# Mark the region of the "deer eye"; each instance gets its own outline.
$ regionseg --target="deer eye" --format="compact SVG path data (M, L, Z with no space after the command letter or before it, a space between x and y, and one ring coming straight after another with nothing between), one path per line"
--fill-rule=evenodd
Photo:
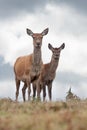
M35 36L33 36L33 39L35 39Z

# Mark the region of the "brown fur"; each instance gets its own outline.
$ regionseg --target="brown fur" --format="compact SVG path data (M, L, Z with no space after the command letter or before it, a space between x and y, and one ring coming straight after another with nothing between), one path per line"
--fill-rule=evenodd
M30 95L31 91L30 85L33 81L39 77L42 65L41 49L42 44L42 40L43 36L47 34L48 32L48 28L46 29L41 33L33 33L31 30L27 29L27 31L28 35L32 36L33 40L33 43L34 49L32 54L25 56L19 57L16 61L14 65L14 69L16 84L16 101L17 101L19 93L20 81L23 81L24 82L24 86L22 90L23 98L24 102L25 100L25 91L28 86L28 100L30 99Z
M43 90L43 100L45 100L46 94L46 84L48 86L48 90L49 100L51 100L52 96L51 92L52 88L52 84L56 74L56 70L58 66L60 54L62 49L64 49L65 45L64 43L58 48L53 48L51 44L48 45L49 48L52 52L53 53L52 56L50 63L44 64L42 67L42 69L39 77L37 81L34 82L33 86L33 93L36 91L34 89L36 89L35 87L37 86L37 95L39 99L40 97L40 93L42 88ZM35 97L35 94L34 95Z

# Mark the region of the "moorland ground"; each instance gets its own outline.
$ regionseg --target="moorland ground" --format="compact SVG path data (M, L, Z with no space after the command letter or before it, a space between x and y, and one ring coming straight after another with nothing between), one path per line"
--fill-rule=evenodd
M87 100L81 100L79 101L75 100L71 100L67 102L62 101L50 102L43 102L33 101L22 103L24 102L19 102L17 103L11 100L11 99L3 98L5 99L0 99L0 130L87 130Z

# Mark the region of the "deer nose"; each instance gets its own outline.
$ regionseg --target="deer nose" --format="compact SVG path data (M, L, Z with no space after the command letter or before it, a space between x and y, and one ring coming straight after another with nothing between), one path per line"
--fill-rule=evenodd
M55 54L55 56L60 56L57 54Z
M40 44L40 42L37 42L38 47Z

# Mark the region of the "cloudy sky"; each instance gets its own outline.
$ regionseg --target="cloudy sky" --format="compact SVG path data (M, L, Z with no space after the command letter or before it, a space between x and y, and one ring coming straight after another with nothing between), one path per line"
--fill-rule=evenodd
M32 38L26 34L26 28L30 29L34 32L38 32L38 33L42 32L45 28L49 27L49 33L43 38L42 53L43 62L47 64L50 60L51 56L51 52L48 48L48 43L51 43L54 47L58 47L59 46L64 42L66 46L65 45L65 49L61 52L61 55L59 65L57 70L56 77L53 83L53 100L56 100L61 99L59 100L65 99L66 93L71 85L72 89L72 92L82 98L87 98L87 59L86 61L87 53L87 1L85 0L30 0L0 0L0 87L2 91L0 91L0 97L10 97L14 99L15 99L15 89L16 91L14 76L13 68L16 58L20 56L29 54L33 52ZM22 85L21 83L19 99L21 100L22 98L21 91L23 83Z

